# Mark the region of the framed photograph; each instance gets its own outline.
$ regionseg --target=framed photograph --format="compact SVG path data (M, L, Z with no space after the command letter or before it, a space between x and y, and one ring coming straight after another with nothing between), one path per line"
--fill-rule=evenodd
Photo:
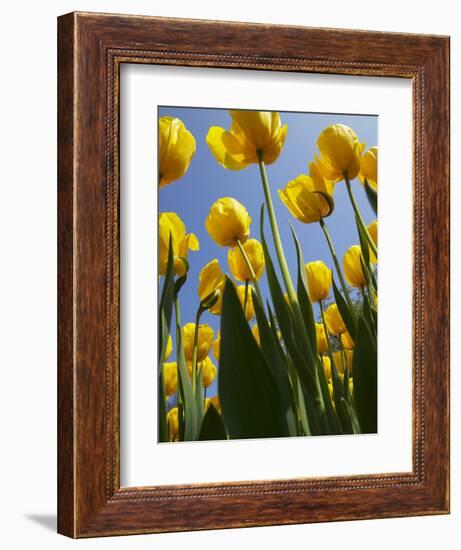
M83 13L71 13L58 19L58 231L59 235L58 388L58 531L70 538L449 513L449 37Z

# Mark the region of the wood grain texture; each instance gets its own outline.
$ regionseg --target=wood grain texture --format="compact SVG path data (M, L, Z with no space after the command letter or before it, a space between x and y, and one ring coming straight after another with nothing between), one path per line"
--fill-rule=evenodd
M59 115L58 214L59 222L58 435L59 457L58 488L58 531L73 538L138 533L447 513L449 508L449 64L449 39L445 37L128 16L76 13L59 18ZM414 94L414 257L413 322L414 328L413 471L381 475L168 486L120 488L119 477L119 122L119 67L125 62L138 63L412 78Z

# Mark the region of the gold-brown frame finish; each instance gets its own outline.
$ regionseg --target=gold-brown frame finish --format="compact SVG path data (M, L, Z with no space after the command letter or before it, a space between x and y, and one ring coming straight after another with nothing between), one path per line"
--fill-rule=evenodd
M73 538L125 534L447 513L449 509L449 41L447 37L128 16L74 13L58 18L59 113L58 212L59 247L58 410L58 531ZM398 77L412 79L414 115L414 264L413 312L414 340L413 358L413 471L392 474L187 485L120 488L119 475L119 101L120 64L135 63L275 71Z

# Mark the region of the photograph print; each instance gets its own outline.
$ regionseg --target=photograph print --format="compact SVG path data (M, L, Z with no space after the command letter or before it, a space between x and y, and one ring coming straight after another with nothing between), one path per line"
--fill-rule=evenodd
M377 115L269 111L163 106L158 108L158 158L158 283L158 332L157 399L159 443L174 442L364 434L378 432L377 403L378 254Z

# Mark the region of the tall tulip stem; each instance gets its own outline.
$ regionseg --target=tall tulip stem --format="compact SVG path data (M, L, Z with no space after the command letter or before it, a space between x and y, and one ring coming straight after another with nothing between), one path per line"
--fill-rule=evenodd
M298 304L297 296L290 274L284 253L274 209L272 201L268 179L262 151L258 151L258 160L262 182L266 205L268 212L275 247L279 262L280 268L291 303Z
M199 324L201 315L203 311L201 307L199 307L196 314L194 336L193 348L192 367L192 388L195 396L196 387L197 367L198 345Z
M330 251L340 282L345 298L350 309L353 310L353 307L341 269L339 263L332 241L331 237L325 223L323 219L320 219L319 223L323 231L329 247Z
M250 273L252 278L252 282L254 283L255 289L259 299L262 305L264 305L264 303L257 278L256 277L253 267L249 258L241 242L237 238L237 245L241 253L245 263ZM245 295L247 295L247 291L246 289Z
M331 346L330 338L329 337L329 333L326 322L324 312L324 308L322 300L319 301L319 306L321 314L322 321L325 333L326 340L327 342L328 352L330 359L332 365L334 361L333 358L333 354Z
M373 240L370 235L368 230L364 222L352 191L351 184L348 175L344 172L344 177L350 201L354 211L357 221L366 237L369 245L374 254L377 259L378 257L378 253L377 248Z

